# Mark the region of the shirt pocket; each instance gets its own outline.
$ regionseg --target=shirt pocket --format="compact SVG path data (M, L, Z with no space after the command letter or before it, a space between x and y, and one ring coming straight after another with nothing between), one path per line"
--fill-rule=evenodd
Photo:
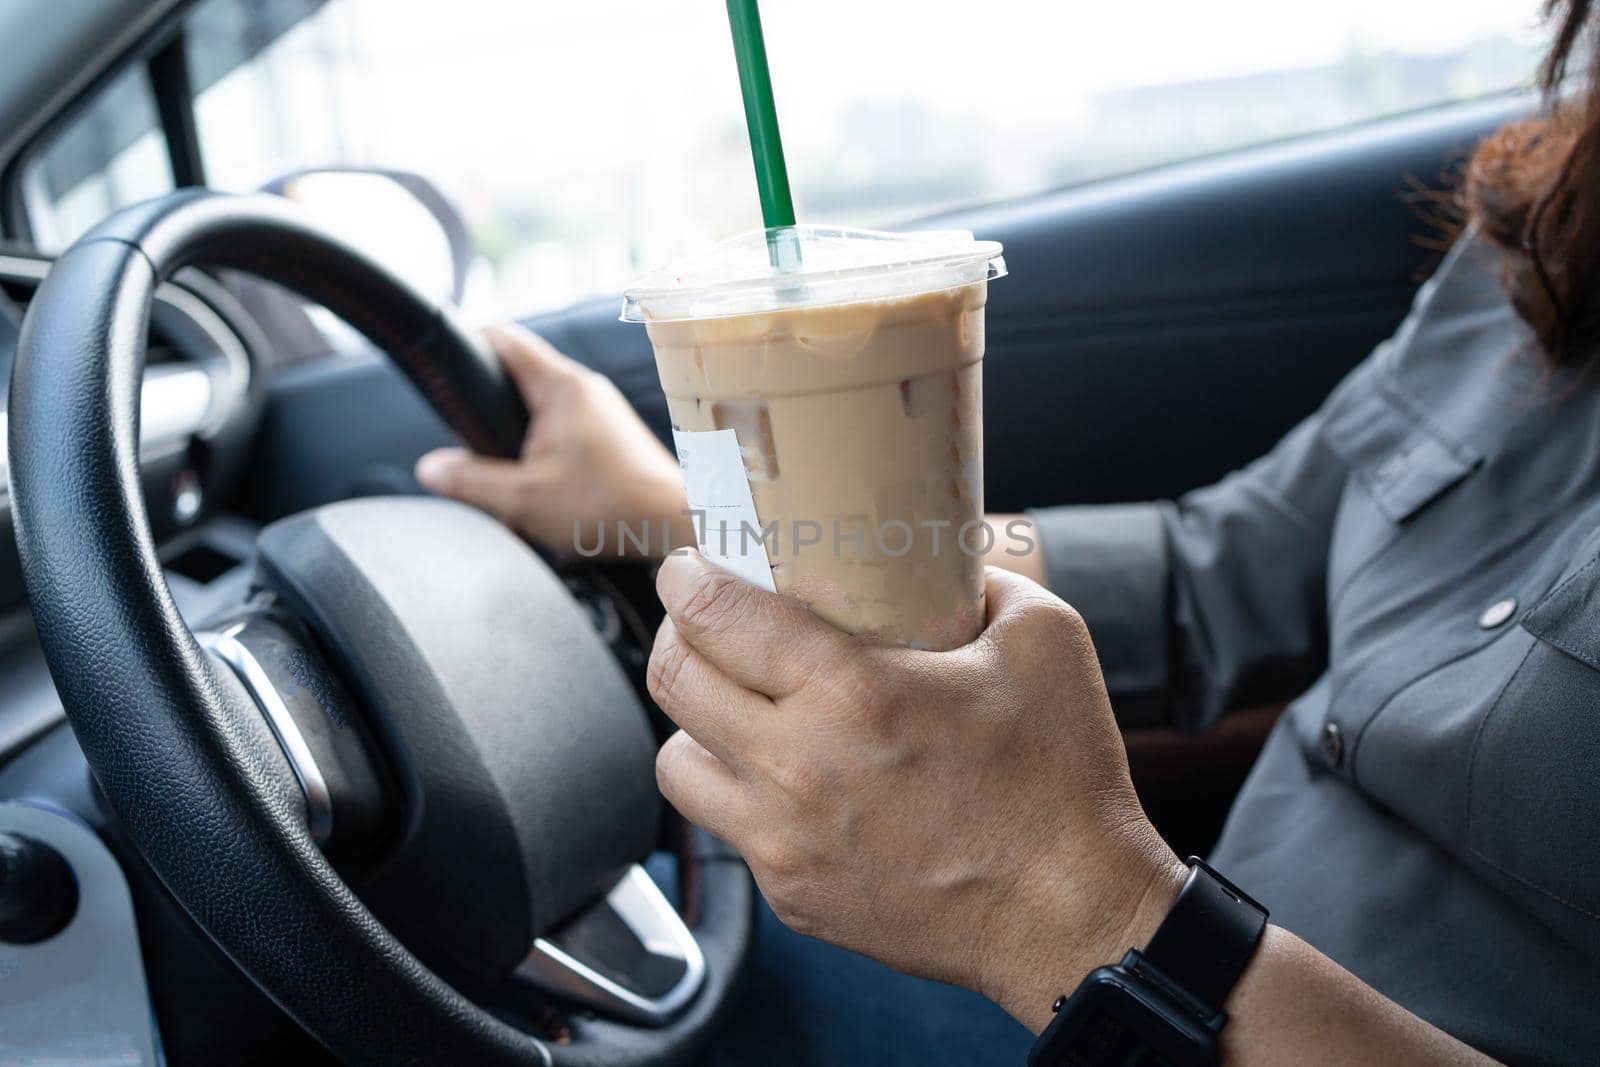
M1366 491L1378 513L1391 524L1403 524L1482 463L1480 454L1437 422L1419 403L1386 380L1328 413L1323 426L1323 441L1350 469L1352 478Z
M1582 927L1583 941L1600 947L1600 559L1599 555L1563 581L1529 611L1521 624L1534 638L1520 664L1496 696L1474 739L1468 763L1466 843L1470 853L1500 876L1503 886L1562 928Z

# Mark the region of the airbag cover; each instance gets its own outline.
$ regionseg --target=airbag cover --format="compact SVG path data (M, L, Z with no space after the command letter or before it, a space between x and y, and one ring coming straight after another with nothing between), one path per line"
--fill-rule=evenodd
M599 895L653 846L660 804L653 776L654 745L642 707L612 655L561 581L526 545L484 514L457 503L418 497L349 500L281 520L262 531L258 544L261 580L308 622L358 695L399 779L407 823L394 855L360 891L374 911L416 941L418 953L462 977L492 981L509 973L537 936Z

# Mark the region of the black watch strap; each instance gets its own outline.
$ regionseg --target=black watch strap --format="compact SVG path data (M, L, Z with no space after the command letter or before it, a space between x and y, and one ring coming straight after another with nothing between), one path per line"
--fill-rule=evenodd
M1190 874L1168 914L1139 957L1139 968L1155 972L1154 977L1181 992L1211 1014L1220 1015L1224 1002L1250 960L1262 936L1268 917L1267 910L1198 857L1189 857Z

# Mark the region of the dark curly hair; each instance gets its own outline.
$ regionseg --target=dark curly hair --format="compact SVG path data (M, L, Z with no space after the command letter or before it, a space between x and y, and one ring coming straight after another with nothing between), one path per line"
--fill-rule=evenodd
M1542 13L1555 32L1553 44L1538 76L1545 103L1538 115L1505 126L1484 140L1470 157L1461 194L1467 219L1504 254L1506 282L1513 304L1532 329L1552 367L1584 365L1600 353L1600 48L1596 48L1597 12L1591 0L1547 0Z

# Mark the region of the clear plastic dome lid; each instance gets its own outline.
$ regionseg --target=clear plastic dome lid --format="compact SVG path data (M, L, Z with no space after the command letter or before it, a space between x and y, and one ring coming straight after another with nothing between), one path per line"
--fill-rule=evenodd
M623 292L622 321L655 322L724 317L794 307L850 303L914 295L1000 277L1007 273L999 242L976 240L969 231L928 231L901 234L835 227L802 225L798 227L749 231L700 253L646 274Z

